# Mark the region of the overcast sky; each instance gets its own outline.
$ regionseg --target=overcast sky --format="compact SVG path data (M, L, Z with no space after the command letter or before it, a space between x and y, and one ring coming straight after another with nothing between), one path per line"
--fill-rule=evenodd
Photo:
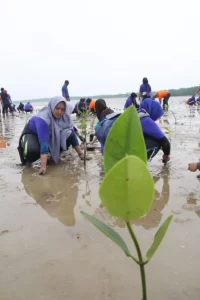
M14 100L33 98L51 97L60 93L61 87L66 78L70 81L69 92L71 96L77 95L84 96L98 94L111 94L138 91L143 77L148 77L153 90L194 86L200 83L200 77L199 0L170 0L166 1L158 0L51 0L1 0L1 11L0 22L1 34L0 57L0 85L7 89Z

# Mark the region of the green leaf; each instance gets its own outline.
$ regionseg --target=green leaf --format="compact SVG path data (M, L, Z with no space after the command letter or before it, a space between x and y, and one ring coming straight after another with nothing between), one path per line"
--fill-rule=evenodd
M96 218L92 216L91 216L86 213L82 211L81 210L81 214L90 222L97 228L101 231L116 244L123 250L128 257L131 257L131 255L127 246L124 241L118 233L108 226Z
M158 230L154 238L154 240L151 246L147 252L146 256L148 261L149 260L150 260L159 246L163 239L166 233L170 223L173 217L173 215L172 215L168 217Z
M146 164L147 158L146 148L142 131L139 117L137 112L134 106L130 106L125 112L120 115L114 123L110 130L106 140L104 151L104 167L106 174L116 163L127 155L133 155L137 156L142 159Z
M107 173L100 186L99 191L100 197L103 203L111 215L119 217L126 221L141 217L145 215L149 210L152 204L154 197L154 182L146 164L139 158L135 156L127 156L121 160Z

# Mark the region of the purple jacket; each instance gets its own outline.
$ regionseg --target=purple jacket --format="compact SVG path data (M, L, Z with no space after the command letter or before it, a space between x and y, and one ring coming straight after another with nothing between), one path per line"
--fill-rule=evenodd
M127 108L133 104L132 101L131 96L129 96L126 101L124 107L125 110Z
M47 123L42 119L36 116L33 116L30 120L28 124L30 129L38 136L38 138L40 146L40 154L48 154L49 150L48 148L49 144L49 127Z
M147 96L149 96L150 98L151 92L151 86L148 84L141 84L140 86L140 90L139 90L141 94L144 92L146 92Z
M24 108L26 110L31 110L33 108L32 105L27 103Z

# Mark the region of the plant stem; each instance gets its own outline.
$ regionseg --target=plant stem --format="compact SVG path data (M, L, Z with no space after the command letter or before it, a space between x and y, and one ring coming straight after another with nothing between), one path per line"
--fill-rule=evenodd
M127 227L133 241L137 252L139 261L140 269L141 278L142 286L142 290L143 296L142 300L147 300L146 282L145 270L144 263L142 256L142 255L139 244L133 230L129 221L127 221L126 224Z

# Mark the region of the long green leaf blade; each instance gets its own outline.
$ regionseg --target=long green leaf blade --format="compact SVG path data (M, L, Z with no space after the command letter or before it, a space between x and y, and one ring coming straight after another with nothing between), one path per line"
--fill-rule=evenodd
M168 217L158 230L154 238L154 240L151 246L147 252L146 256L148 261L149 260L150 260L156 251L163 239L166 233L170 223L172 221L173 215L172 215Z
M104 151L104 167L106 174L116 163L127 155L133 155L137 156L146 163L147 161L147 157L146 148L142 131L139 117L137 112L134 106L130 106L125 112L120 115L114 123L110 130L106 140Z
M126 221L135 219L144 216L149 210L152 204L154 197L154 183L151 175L146 164L139 158L135 156L127 156L121 160L107 173L100 186L99 190L99 194L102 202L112 216L120 217L122 219Z
M91 223L97 228L101 231L116 244L121 248L128 257L131 257L131 255L128 248L126 244L119 234L111 228L96 218L82 211L81 210L81 214Z

